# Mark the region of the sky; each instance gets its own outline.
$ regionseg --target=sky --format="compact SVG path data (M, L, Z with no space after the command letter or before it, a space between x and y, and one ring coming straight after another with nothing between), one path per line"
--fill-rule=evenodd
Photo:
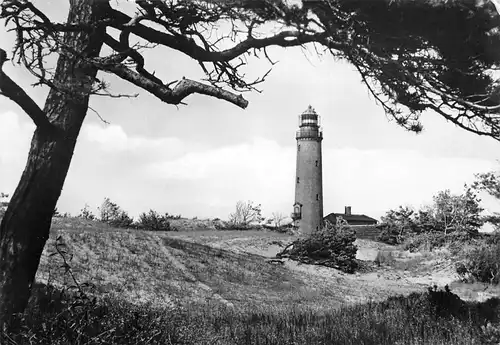
M379 219L387 210L403 205L418 207L429 203L438 191L449 189L455 193L462 193L464 183L472 183L475 173L499 169L500 143L490 138L478 136L458 128L434 113L422 114L424 130L421 134L410 133L387 119L381 107L376 104L352 66L335 60L328 55L318 56L310 46L308 50L297 48L273 48L268 51L272 59L279 62L273 67L264 59L251 58L245 72L250 76L264 75L271 66L272 71L260 87L262 92L244 93L250 105L244 110L226 102L200 95L192 95L185 99L186 105L169 105L111 75L102 75L111 85L111 90L118 93L140 93L137 98L114 99L101 97L92 97L90 106L110 124L104 124L93 111L89 111L81 132L70 169L57 207L61 213L68 212L76 216L86 203L94 213L106 196L134 216L149 209L189 217L226 219L238 200L249 200L262 205L263 216L270 217L274 211L290 215L294 201L296 144L295 137L299 115L311 104L321 117L324 135L323 146L323 179L324 213L343 212L344 206L351 205L353 213L364 214ZM5 98L0 98L0 192L12 193L16 187L25 165L34 128L31 120L16 104ZM167 82L185 77L198 80L202 75L197 64L182 54L161 48L156 48L146 55L148 67ZM21 67L7 62L3 70L14 80L42 107L47 90L30 86L35 80ZM42 2L51 18L61 20L66 16L67 0ZM500 212L500 203L482 194L486 212ZM1 31L0 46L10 52L14 36Z

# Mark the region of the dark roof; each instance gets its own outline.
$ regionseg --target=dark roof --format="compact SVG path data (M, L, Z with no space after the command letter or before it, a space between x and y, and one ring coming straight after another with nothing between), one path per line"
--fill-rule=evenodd
M341 217L348 222L355 221L376 222L377 222L377 220L368 216L364 215L359 215L355 214L347 215L344 213L331 213L325 217L326 219L333 220L337 218L337 217Z

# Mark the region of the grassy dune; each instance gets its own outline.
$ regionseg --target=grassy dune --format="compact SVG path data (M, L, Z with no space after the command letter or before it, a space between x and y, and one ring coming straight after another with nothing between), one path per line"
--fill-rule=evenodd
M90 229L86 224L56 223L44 252L37 277L40 282L61 285L72 283L70 274L65 274L60 255L49 256L55 251L54 243L58 235L62 237L66 245L71 268L80 283L91 282L97 286L95 293L101 296L110 296L123 299L136 304L151 302L164 307L196 302L203 303L213 300L228 306L247 307L265 304L281 305L298 304L316 305L327 308L341 306L342 295L328 289L311 288L302 277L298 277L283 266L268 263L260 256L248 253L231 251L185 240L175 238L176 233L159 233L95 227ZM268 241L281 234L268 233ZM236 237L235 232L229 232L227 240L231 240L231 235Z
M32 298L26 312L0 340L1 344L249 344L459 344L495 344L500 341L499 312L499 299L491 299L483 303L463 302L454 294L442 291L429 291L418 285L406 285L400 278L390 286L377 271L345 276L336 270L314 267L315 274L310 274L310 268L270 264L260 255L244 252L245 247L264 254L267 247L291 240L289 236L270 232L219 231L158 233L129 230L112 229L103 224L72 219L58 219L54 223L40 266ZM60 235L66 246L59 246L60 253L53 255L55 241ZM80 283L87 294L78 295L72 276ZM398 292L406 295L386 298Z

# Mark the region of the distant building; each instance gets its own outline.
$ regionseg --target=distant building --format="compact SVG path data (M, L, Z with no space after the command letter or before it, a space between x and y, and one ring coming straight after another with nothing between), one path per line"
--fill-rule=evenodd
M341 217L350 225L375 225L379 222L375 219L370 217L363 214L359 215L360 214L351 214L351 206L345 206L345 213L331 213L324 218L324 220L335 224L338 218Z

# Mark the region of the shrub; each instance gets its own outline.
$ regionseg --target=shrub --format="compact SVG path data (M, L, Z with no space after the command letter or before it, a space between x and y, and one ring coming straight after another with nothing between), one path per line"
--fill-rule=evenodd
M167 231L172 230L168 218L168 214L162 215L151 209L148 213L144 213L140 214L139 218L138 227L141 229L155 231Z
M121 210L119 206L115 203L111 202L110 198L105 197L101 205L98 209L100 218L101 221L106 222L112 220L118 216Z
M99 209L100 220L114 227L125 228L129 228L133 223L133 219L129 216L127 212L122 209L117 204L112 202L109 198L105 198Z
M465 280L472 280L485 283L496 284L500 283L500 243L498 243L493 245L483 244L477 246L466 253L464 260L456 264L456 272Z
M432 251L433 249L442 247L449 244L449 249L453 252L459 252L463 245L474 243L475 239L480 235L474 231L460 230L462 231L457 231L446 234L440 231L426 232L418 234L409 234L403 243L403 249L412 252L423 250L426 251Z
M442 247L446 242L446 236L441 232L427 232L429 233L424 233L408 236L405 240L403 244L403 249L412 252L416 252L422 250L430 251L436 248Z
M117 215L112 219L107 222L110 225L114 227L123 228L130 228L133 224L133 218L129 217L128 213L125 211L121 210L119 214Z
M217 218L213 220L213 225L216 230L226 230L230 228L230 227L226 221L223 221Z
M81 218L87 220L96 220L96 217L89 208L90 208L88 204L85 204L84 208L82 210L81 208L80 214L76 217Z
M408 207L399 206L399 209L395 210L389 210L386 215L381 218L382 222L382 230L376 240L386 243L394 245L402 242L408 232L414 231L416 226L413 218L414 214L414 210Z
M354 230L350 229L345 221L341 220L334 225L328 222L323 229L312 233L308 238L296 240L276 256L279 258L290 258L305 263L321 265L336 268L348 273L353 273L358 266L356 259L357 248L354 244L356 239Z
M381 230L378 235L376 239L377 239L377 241L392 245L395 245L399 243L400 239L399 235L399 231L395 228L384 224L379 227Z

